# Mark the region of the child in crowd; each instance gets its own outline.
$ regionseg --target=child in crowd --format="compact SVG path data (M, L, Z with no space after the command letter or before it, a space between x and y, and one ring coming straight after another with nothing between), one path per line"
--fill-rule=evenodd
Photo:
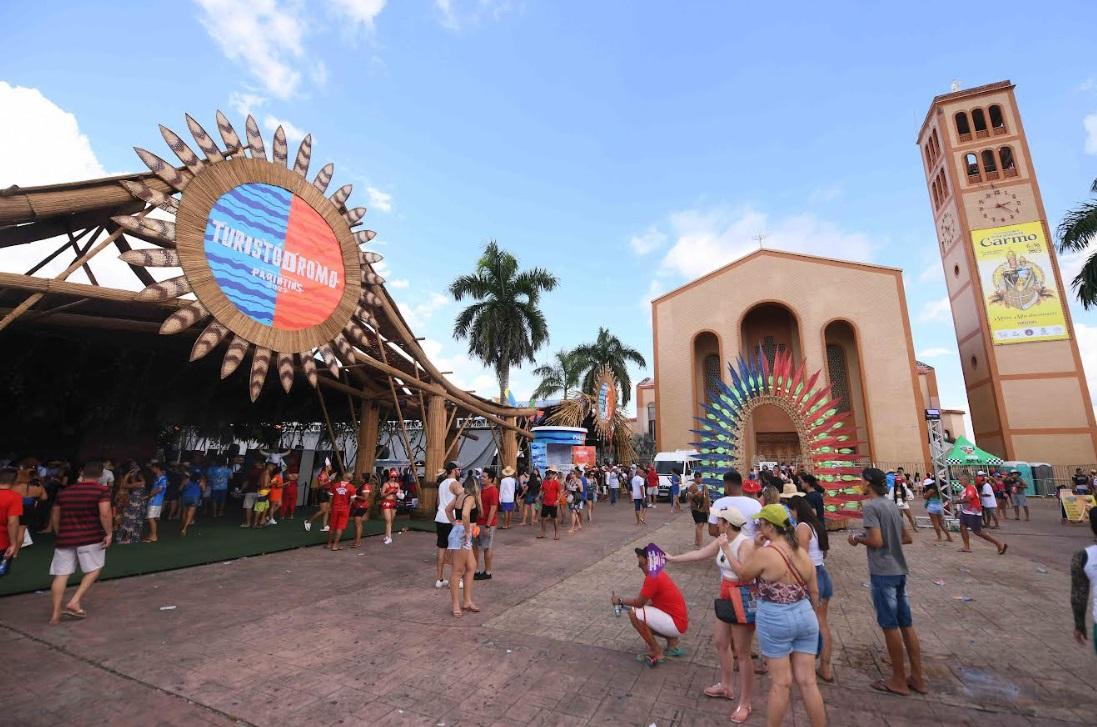
M269 516L271 488L269 483L261 484L257 494L256 502L253 507L254 521L251 527L256 528L265 526Z
M298 485L299 475L296 471L287 475L286 482L283 491L282 511L284 519L293 519L295 512L298 496Z
M343 546L339 545L343 532L347 526L349 519L352 499L356 493L356 489L351 482L351 472L344 472L339 482L331 487L331 494L330 529L328 539L328 548L333 551L341 550Z
M201 501L206 485L206 479L203 475L198 477L188 474L184 478L180 491L180 498L182 511L180 536L186 536L188 528L193 523L198 506Z
M281 473L275 469L272 473L270 480L270 511L267 525L277 525L277 517L281 517L281 509L283 497L284 483Z

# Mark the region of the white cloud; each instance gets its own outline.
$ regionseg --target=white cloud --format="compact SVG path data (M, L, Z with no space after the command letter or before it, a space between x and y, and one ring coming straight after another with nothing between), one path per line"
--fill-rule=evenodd
M936 358L940 358L950 356L953 354L953 350L943 347L930 347L916 353L916 358L920 360L924 360Z
M811 191L808 198L809 203L813 205L818 205L832 202L839 198L843 194L843 190L840 186L835 185L831 186L818 188Z
M233 91L229 97L229 103L236 111L240 116L246 116L254 113L255 110L267 103L266 98L258 94L250 92Z
M372 186L367 186L366 190L368 201L367 205L369 209L387 213L392 212L392 195L377 188Z
M88 139L80 130L76 117L49 100L37 89L10 85L0 80L0 184L0 189L15 184L23 187L96 178L106 176L106 172L96 157Z
M1085 153L1097 155L1097 112L1084 117L1083 122L1083 126L1086 132L1085 147Z
M372 29L375 21L386 5L386 0L331 0L332 6L338 14L352 21Z
M441 24L449 30L456 32L467 26L478 24L482 19L487 18L497 20L512 9L512 3L508 0L434 0L435 7Z
M95 155L88 137L81 132L76 117L43 95L38 89L15 86L0 81L0 189L16 184L23 187L100 178L108 174ZM19 273L28 271L64 243L67 238L58 237L0 249L0 270ZM90 267L98 283L104 286L134 290L144 287L128 267L118 260L116 248L109 247L90 260ZM75 251L65 250L34 274L39 277L54 277L75 261ZM81 268L66 279L75 282L90 282ZM151 247L146 243L127 237L136 248ZM169 277L172 272L153 270L158 279Z
M857 261L867 261L873 257L875 248L864 234L844 231L834 224L808 212L771 220L765 213L749 208L734 209L718 207L704 210L687 210L670 215L670 225L675 242L662 261L661 267L664 274L675 274L689 278L698 277L758 249L757 235L763 235L764 247Z
M640 235L633 236L629 242L631 249L638 255L646 255L663 246L667 239L666 235L655 227L653 225Z
M398 278L400 279L386 280L385 285L390 288L400 290L409 288L410 284L409 280L404 278Z
M306 133L290 122L268 114L264 120L264 126L273 133L281 125L289 143L300 142L304 137Z
M944 278L942 268L940 262L933 262L924 269L919 275L917 279L919 283L944 282Z
M414 330L422 327L428 323L435 313L454 302L452 296L438 292L434 292L423 298L419 298L415 304L397 301L397 306L407 321L408 325ZM373 266L378 270L378 274L382 274L379 267Z
M651 314L651 301L661 295L666 291L666 287L662 280L658 278L653 278L649 283L647 291L640 299L640 308L649 315Z
M951 305L948 296L925 303L920 312L918 318L919 322L943 321L947 319L951 311Z
M1074 326L1078 348L1083 364L1091 398L1097 397L1097 326L1075 322Z
M297 92L302 77L297 65L305 56L304 37L308 23L303 13L304 7L296 3L277 0L256 0L250 3L240 3L233 0L196 0L203 10L199 20L227 58L242 63L270 95L283 99L289 98Z

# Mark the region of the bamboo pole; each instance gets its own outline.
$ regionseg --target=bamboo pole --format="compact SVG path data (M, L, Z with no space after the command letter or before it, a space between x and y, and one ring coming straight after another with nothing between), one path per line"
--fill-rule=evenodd
M119 228L88 252L78 258L63 271L53 279L63 281L82 265L115 241L124 232ZM0 332L16 319L44 297L44 293L34 293L25 300L0 320ZM153 209L150 205L138 213L137 217L142 218Z
M402 434L406 454L410 464L414 465L414 453L410 445L410 439L407 433L405 421L402 412L402 408L395 387L395 381L394 376L389 375L388 380L393 398ZM375 334L382 359L386 366L388 365L387 357L379 331L374 330Z
M346 471L343 459L339 449L334 430L326 406L323 396L318 387L315 391L320 403L321 408L330 439L332 443L332 449L341 473Z

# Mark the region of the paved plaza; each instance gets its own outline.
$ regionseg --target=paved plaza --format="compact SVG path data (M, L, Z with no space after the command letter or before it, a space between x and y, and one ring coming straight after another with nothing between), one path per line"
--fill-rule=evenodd
M669 566L691 609L685 656L650 670L633 660L642 647L624 617L615 618L608 602L611 589L634 596L641 581L630 548L653 541L673 553L690 548L693 528L687 512L673 515L661 504L642 529L633 525L631 507L599 505L592 528L559 541L535 540L532 527L499 531L494 580L474 584L481 612L454 619L448 612L448 591L433 590L434 537L423 533L403 533L388 547L371 537L363 549L331 552L310 548L97 584L86 602L89 619L49 628L47 593L0 598L0 682L27 687L5 690L0 722L15 725L193 725L197 724L314 725L726 725L732 703L704 698L700 690L715 681L716 657L711 646L712 604L718 580L715 563ZM897 698L875 692L867 686L886 670L886 652L872 616L864 554L837 535L828 562L837 590L830 610L835 639L836 684L822 686L831 724L1092 725L1097 699L1091 686L1096 657L1073 642L1067 569L1071 552L1089 542L1088 528L1059 528L1056 509L1037 502L1032 524L1010 522L1001 530L1011 549L1003 558L979 541L970 556L934 542L933 531L922 530L907 551L912 568L910 591L932 694ZM750 724L764 724L766 679L761 678ZM808 723L796 696L786 724Z

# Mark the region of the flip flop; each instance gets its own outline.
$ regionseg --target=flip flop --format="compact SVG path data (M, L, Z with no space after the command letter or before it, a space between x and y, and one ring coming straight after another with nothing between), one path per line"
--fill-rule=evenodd
M463 614L463 612L459 610L453 610L451 614L455 617L461 617Z
M677 658L684 657L686 654L685 650L678 646L677 646L666 649L663 654L668 657L675 657Z
M908 687L915 692L921 695L925 695L929 693L927 689L921 689L917 688L908 676L907 683Z
M87 613L82 609L72 609L66 607L62 613L63 616L67 616L78 619L83 619L87 617Z
M650 669L665 661L665 657L663 657L656 659L645 653L636 655L636 661L646 664Z
M703 692L706 697L717 698L721 698L730 700L734 700L734 697L722 684L714 685L704 688Z
M1008 548L1008 544L1003 544L1001 548L999 549L998 554L1003 556L1006 552Z
M871 688L877 691L893 694L899 696L908 696L908 693L904 693L896 690L889 685L886 681L881 679L870 684Z
M472 606L464 606L462 607L463 609L471 612L476 613L480 612L480 609L474 605Z
M750 718L752 711L752 706L744 706L736 709L730 717L730 721L736 724L743 724ZM737 719L736 716L739 712L745 709L745 715Z
M826 683L830 684L834 683L835 679L832 671L830 678L827 678L823 676L820 670L816 670L816 674L819 679Z
M535 537L538 539L543 539L547 536L543 535L539 535Z

